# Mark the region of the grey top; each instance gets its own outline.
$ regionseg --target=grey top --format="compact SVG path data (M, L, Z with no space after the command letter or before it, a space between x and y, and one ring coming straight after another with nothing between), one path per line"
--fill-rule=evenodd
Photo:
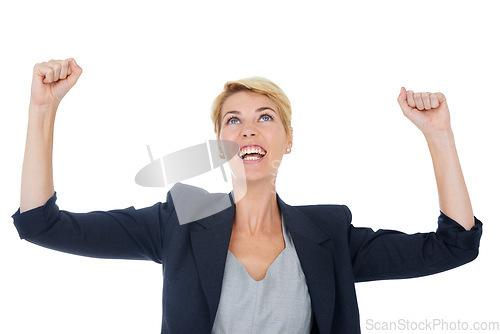
M285 243L285 248L274 261L269 268L264 279L256 282L248 273L245 268L233 254L228 250L219 305L211 334L243 333L248 334L285 333L289 334L300 333L310 333L312 324L312 313L311 302L305 278L294 246L291 237L284 223L283 215L281 215L283 232Z

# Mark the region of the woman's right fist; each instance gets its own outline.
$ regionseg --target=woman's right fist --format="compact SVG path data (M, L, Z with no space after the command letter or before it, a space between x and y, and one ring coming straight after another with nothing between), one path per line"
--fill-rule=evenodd
M31 93L31 99L30 103L32 106L47 107L57 107L62 99L66 94L76 83L82 72L82 68L77 65L76 61L72 57L65 60L51 60L47 62L38 63L34 66Z

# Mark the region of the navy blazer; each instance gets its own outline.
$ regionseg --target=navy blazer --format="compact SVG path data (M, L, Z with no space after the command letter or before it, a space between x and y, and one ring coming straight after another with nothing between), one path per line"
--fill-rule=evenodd
M103 258L136 259L148 259L162 264L164 275L162 333L191 333L210 334L218 307L225 265L235 214L234 194L211 194L202 189L177 182L167 194L167 200L142 209L128 208L115 210L74 213L59 209L56 203L56 193L42 206L19 214L19 210L12 216L21 238L48 248L80 255ZM469 231L441 212L436 232L408 234L392 230L379 230L375 232L369 228L354 227L351 223L351 212L346 205L312 205L292 206L285 203L277 194L277 203L295 246L310 294L313 314L312 333L360 334L360 322L354 282L415 277L438 273L464 264L477 258L483 223L475 217L475 226ZM187 205L198 213L224 204L229 197L230 202L224 209L188 223L180 224L173 201Z

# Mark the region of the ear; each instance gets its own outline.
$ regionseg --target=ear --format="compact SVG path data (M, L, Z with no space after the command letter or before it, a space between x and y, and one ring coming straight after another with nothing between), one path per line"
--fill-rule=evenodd
M217 143L219 151L219 155L222 159L222 155L226 154L225 153L221 146L221 140L219 137L217 140Z
M293 145L293 129L294 128L290 127L290 139L287 144L287 148L290 148L291 149Z
M219 151L220 152L222 153L223 151L221 147L221 143L220 138L216 138Z

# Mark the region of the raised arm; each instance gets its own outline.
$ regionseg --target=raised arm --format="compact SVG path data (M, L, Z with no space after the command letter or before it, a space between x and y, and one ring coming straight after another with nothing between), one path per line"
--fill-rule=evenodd
M433 274L457 267L471 261L477 257L482 230L482 222L474 216L455 146L450 124L450 116L445 97L442 93L414 93L406 90L402 86L398 100L404 115L422 131L428 143L433 161L438 190L441 213L438 218L438 226L435 232L408 234L398 231L381 229L375 232L369 228L351 226L351 211L345 206L346 217L348 225L347 233L353 271L356 282L385 279L409 278Z
M147 208L136 209L132 206L124 209L78 213L60 210L56 202L57 198L53 183L52 156L54 124L56 112L60 102L67 92L74 86L83 71L72 58L64 60L54 60L34 65L25 155L22 174L20 208L11 216L21 238L48 248L69 253L100 258L145 259L161 263L163 223L170 219L174 211L171 199L163 203L159 202Z
M24 212L42 205L48 201L54 194L52 159L54 126L56 113L59 104L68 91L75 85L82 72L73 57L65 60L52 60L48 62L38 63L34 66L32 82L27 134L21 181L20 212Z
M419 128L426 138L431 155L437 184L441 212L458 222L464 229L469 230L474 226L474 217L470 200L461 168L450 123L450 115L445 96L441 93L414 93L410 90L406 91L403 86L397 99L405 116Z

